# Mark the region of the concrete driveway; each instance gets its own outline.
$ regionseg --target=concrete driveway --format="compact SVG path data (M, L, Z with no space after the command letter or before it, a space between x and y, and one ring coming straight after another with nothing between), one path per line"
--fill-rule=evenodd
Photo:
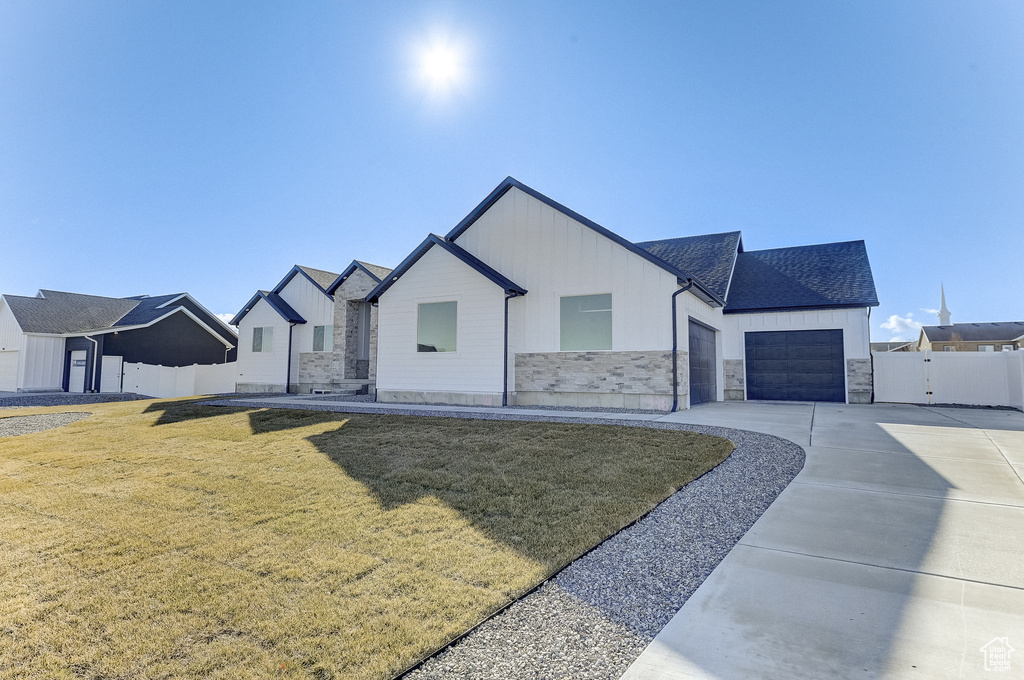
M769 433L795 441L808 451L805 468L717 568L626 673L623 680L686 678L1024 678L1024 412L926 408L907 406L744 402L710 404L663 418L681 422L724 426Z

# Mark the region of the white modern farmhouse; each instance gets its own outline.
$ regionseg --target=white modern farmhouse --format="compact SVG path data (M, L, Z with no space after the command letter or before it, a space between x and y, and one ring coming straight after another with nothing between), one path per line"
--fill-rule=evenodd
M371 382L370 353L376 314L363 299L392 270L354 260L341 274L297 265L271 290L259 290L230 322L239 329L238 376L235 389L240 392L262 392L367 391Z
M462 404L529 404L670 409L723 399L817 400L858 403L871 401L869 312L878 302L864 243L859 241L745 252L739 231L635 244L509 177L444 237L430 235L364 298L378 305L378 343L370 356L378 401Z

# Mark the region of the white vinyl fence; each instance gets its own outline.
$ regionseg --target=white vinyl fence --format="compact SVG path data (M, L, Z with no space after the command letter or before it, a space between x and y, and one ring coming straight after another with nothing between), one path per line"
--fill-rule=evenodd
M930 404L947 404L1009 406L1024 410L1024 351L990 352L925 352L872 352L875 402Z
M237 378L237 366L235 362L221 364L168 367L138 363L123 363L123 376L122 391L162 398L179 397L233 392Z

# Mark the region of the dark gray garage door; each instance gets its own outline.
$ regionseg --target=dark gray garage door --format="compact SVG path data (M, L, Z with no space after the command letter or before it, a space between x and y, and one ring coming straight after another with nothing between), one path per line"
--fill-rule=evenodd
M689 365L690 387L690 406L717 400L716 370L715 331L690 319L689 326Z
M753 400L781 400L845 402L845 368L842 330L831 330L760 332L749 332L745 335L747 398Z

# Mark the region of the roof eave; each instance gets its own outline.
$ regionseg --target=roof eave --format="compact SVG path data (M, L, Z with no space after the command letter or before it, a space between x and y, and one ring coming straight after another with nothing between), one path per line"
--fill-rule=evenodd
M755 308L742 308L734 309L724 308L723 314L739 314L772 313L807 311L816 311L836 309L864 309L876 306L880 304L877 301L873 302L864 302L837 304L798 306L765 307Z
M516 296L526 295L527 290L509 279L459 246L435 234L431 234L393 270L390 276L379 284L365 297L364 301L372 303L378 301L380 297L387 289L410 269L433 246L438 246L504 289L506 294Z
M333 296L337 289L352 274L359 269L379 284L382 282L382 279L373 273L359 262L354 259L351 264L335 279L325 292L329 295Z
M278 295L296 274L300 274L309 281L312 285L326 296L333 300L333 296L326 290L298 265L294 265L287 275L270 291Z
M509 176L497 187L468 215L462 220L445 236L445 240L452 243L474 223L507 192L514 187L589 228L621 246L633 253L640 256L684 281L693 279L675 267L619 235ZM694 279L694 284L719 306L724 306L724 301L705 286Z

